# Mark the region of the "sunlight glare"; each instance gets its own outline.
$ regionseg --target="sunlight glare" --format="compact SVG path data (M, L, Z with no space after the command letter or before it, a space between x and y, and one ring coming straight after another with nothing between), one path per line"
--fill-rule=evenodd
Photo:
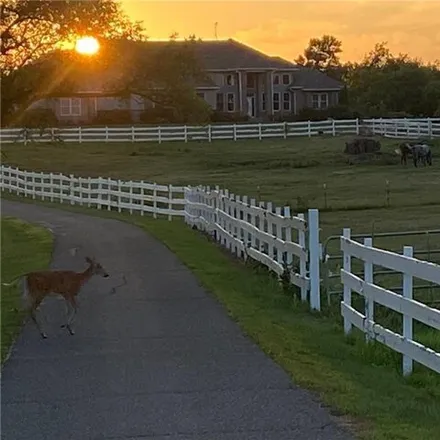
M75 49L78 53L88 55L92 55L98 52L99 48L99 43L96 38L92 37L82 37L76 41Z

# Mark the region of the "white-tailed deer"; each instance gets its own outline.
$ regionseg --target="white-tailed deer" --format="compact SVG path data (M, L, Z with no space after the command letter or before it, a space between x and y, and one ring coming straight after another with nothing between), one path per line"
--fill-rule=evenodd
M16 280L21 279L24 304L31 318L39 330L40 334L43 338L47 337L36 317L36 311L46 296L53 295L60 295L65 299L68 309L71 308L67 312L67 322L62 327L66 327L72 336L74 332L71 326L76 315L77 309L77 305L76 298L83 286L95 275L106 277L110 276L105 269L93 258L86 257L86 261L90 266L82 272L78 272L62 270L32 272L19 276ZM8 284L4 283L2 284L8 286L13 285L15 280Z

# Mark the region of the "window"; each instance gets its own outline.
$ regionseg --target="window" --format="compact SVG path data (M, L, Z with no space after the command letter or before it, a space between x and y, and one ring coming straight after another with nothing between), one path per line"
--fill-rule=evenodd
M226 84L230 86L236 85L235 84L235 76L232 74L227 74L226 77Z
M312 97L312 108L315 109L324 109L328 108L328 97L327 93L322 93L324 94L313 94Z
M290 93L286 92L284 93L283 94L283 110L286 111L290 111L291 109L291 97Z
M280 81L279 75L274 75L273 78L273 84L275 85L279 85Z
M80 116L81 114L81 98L61 98L60 101L60 112L61 116Z
M264 92L263 92L261 96L261 109L262 111L266 111L266 96Z
M282 77L282 81L283 85L289 85L290 83L290 74L283 74Z
M196 92L196 95L200 98L204 100L205 100L205 93L203 92Z
M224 110L224 97L223 93L217 93L216 98L216 110L219 111L223 112Z
M227 108L228 112L234 112L235 110L235 95L232 93L228 93L227 96Z
M274 93L273 96L273 110L275 111L279 111L280 109L280 93Z

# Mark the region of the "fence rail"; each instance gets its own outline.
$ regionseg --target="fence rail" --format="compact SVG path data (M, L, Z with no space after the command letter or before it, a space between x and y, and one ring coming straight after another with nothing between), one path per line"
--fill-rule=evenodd
M290 216L290 207L274 208L271 203L257 205L254 199L248 205L246 197L235 196L227 190L219 190L211 191L201 187L194 188L133 181L125 181L108 178L86 178L50 173L24 171L2 165L0 187L4 191L33 198L109 210L124 212L167 216L170 221L174 217L184 217L188 224L197 225L204 231L215 232L217 240L224 245L232 252L258 261L280 276L287 270L290 282L301 289L301 296L304 301L310 301L311 308L320 310L319 261L320 257L318 210L310 210L308 224L302 215L295 217ZM297 259L298 267L293 267ZM295 242L295 230L297 238Z
M236 141L243 139L264 139L273 138L284 139L301 136L332 135L332 136L354 134L359 134L366 128L376 135L386 136L396 138L419 138L424 137L433 138L440 137L440 118L429 118L427 119L371 119L335 120L296 122L237 124L230 125L222 124L199 126L142 126L120 127L86 127L64 128L31 129L23 128L6 128L0 130L0 141L4 143L53 142L73 142L77 143L98 142L155 142L160 143L174 141L188 142L197 141L231 140Z
M275 207L270 203L260 202L258 207L255 200L231 194L226 190L198 187L185 189L185 219L187 224L195 226L212 235L220 243L234 254L244 259L251 258L265 265L280 276L287 274L290 282L300 288L302 301L309 301L312 309L320 310L320 287L319 262L320 256L318 211L313 209L309 210L307 223L304 215L292 216L289 207Z
M102 209L133 212L138 212L142 215L148 213L154 216L165 215L170 219L174 216L184 217L184 187L168 185L161 185L139 181L125 181L108 178L82 178L71 175L67 176L62 174L24 171L6 166L1 166L1 190L20 195L45 200L97 208Z
M341 278L344 288L343 300L341 304L341 312L344 319L344 329L346 334L350 333L353 325L365 333L367 341L376 340L384 344L403 355L403 375L409 375L413 369L413 361L418 362L435 371L440 373L440 354L414 340L413 325L413 319L440 331L440 310L429 307L413 299L413 281L414 277L440 285L440 266L433 263L413 258L413 247L405 246L403 255L372 247L372 238L364 238L364 245L351 239L350 229L344 229L344 233L341 239L341 247L344 257L343 269L341 269ZM374 284L373 277L373 264L379 266L401 272L403 276L403 291L401 295ZM374 302L403 315L403 328L401 335L376 323L374 313ZM356 258L364 262L364 280L351 272L351 258ZM361 312L355 309L352 304L352 291L364 297L365 301L365 310Z

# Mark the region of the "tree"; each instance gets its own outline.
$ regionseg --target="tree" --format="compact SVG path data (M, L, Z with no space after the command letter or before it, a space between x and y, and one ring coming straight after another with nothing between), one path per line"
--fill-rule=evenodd
M299 55L295 61L297 64L323 71L327 71L340 66L341 65L339 55L342 51L342 42L332 35L324 35L320 38L311 38L307 47L304 51L304 55Z
M138 45L138 50L133 53L129 62L123 61L129 70L120 80L117 88L125 88L125 94L136 94L155 103L159 107L172 109L174 122L206 122L210 116L211 110L208 104L197 96L195 90L196 84L207 79L206 75L196 56L196 46L199 40L194 35L190 35L185 41L177 41L172 34L168 43L158 47L153 43L150 48L148 43L144 45ZM126 78L131 78L127 83Z
M72 0L51 1L47 0L3 0L0 6L1 18L0 36L1 34L0 62L2 89L1 99L2 123L10 119L14 112L25 107L45 90L43 86L47 78L55 78L52 74L60 65L55 56L50 60L43 57L50 53L56 53L63 43L73 42L78 36L92 35L98 38L123 38L129 40L142 40L146 38L143 34L143 28L140 22L132 23L122 11L120 4L112 0L90 0L86 1ZM66 84L66 80L53 83L59 88ZM54 85L49 85L50 90L54 91Z
M402 116L433 116L440 107L440 71L437 65L424 65L421 61L411 58L405 54L393 55L387 47L385 42L375 44L375 48L365 56L362 62L351 64L346 77L350 104L362 113L369 116L385 116L389 115Z
M7 72L23 66L39 58L44 54L59 48L61 44L71 42L79 36L86 35L109 38L117 36L129 39L138 39L143 38L143 28L140 22L132 23L122 11L120 4L113 0L59 0L55 1L47 0L3 0L0 6L1 18L1 24L0 33L1 37L0 60L0 67L3 72Z

